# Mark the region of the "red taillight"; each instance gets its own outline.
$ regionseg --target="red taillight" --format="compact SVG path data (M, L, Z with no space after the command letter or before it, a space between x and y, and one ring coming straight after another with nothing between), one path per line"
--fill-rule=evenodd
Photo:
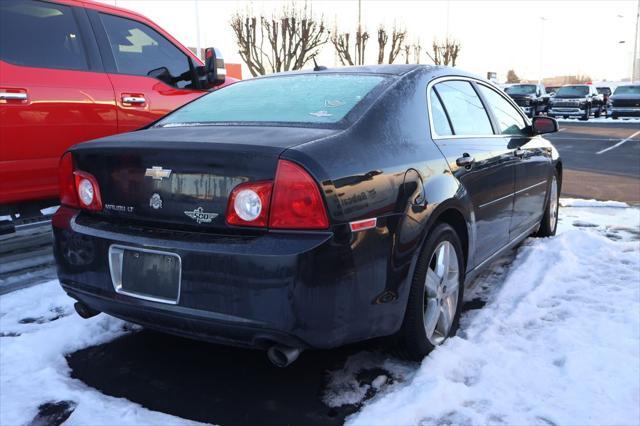
M260 182L249 182L241 184L235 187L231 193L228 203L226 219L228 224L240 226L266 227L268 223L269 208L273 183L270 181L264 181Z
M286 160L280 160L278 164L271 203L271 209L269 221L269 227L279 229L328 229L328 219L320 191L315 181L301 166Z
M267 227L277 229L326 229L329 225L327 215L319 188L313 179L301 166L286 160L279 160L274 183L270 181L248 182L239 185L232 190L228 202L226 218L228 224L238 226Z
M72 154L67 152L62 156L59 167L60 201L62 205L70 207L88 209L86 210L98 211L102 210L102 204L100 191L97 181L94 176L86 172L74 170L74 162Z
M59 169L60 200L62 205L79 208L80 206L77 195L75 183L73 157L71 153L66 152L60 160Z
M97 181L94 176L86 172L80 171L75 171L73 172L75 179L75 185L79 204L82 208L93 211L101 211L103 206L102 205L101 195Z

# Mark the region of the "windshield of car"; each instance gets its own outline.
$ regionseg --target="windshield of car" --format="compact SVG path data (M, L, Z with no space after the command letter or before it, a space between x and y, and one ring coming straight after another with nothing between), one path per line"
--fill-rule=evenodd
M640 95L640 86L635 86L629 85L627 86L620 86L615 89L614 94L615 95L628 95L626 94L635 95Z
M582 85L577 86L563 86L556 92L556 96L572 96L581 97L586 96L589 92L589 87Z
M605 87L599 87L598 86L597 91L599 94L603 94L607 95L611 94L611 90L609 88Z
M516 94L535 94L536 90L536 85L515 85L509 87L505 89L506 93L511 94L509 95Z
M301 74L297 75L253 79L239 82L213 92L189 104L163 119L155 126L172 127L227 122L276 122L313 124L318 123L336 123L342 119L375 87L383 81L385 77L373 75L335 74Z

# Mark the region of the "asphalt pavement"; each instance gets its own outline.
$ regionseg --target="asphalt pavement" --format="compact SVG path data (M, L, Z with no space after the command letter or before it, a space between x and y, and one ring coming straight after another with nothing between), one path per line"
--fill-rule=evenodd
M559 132L548 136L560 153L564 167L562 195L566 197L622 201L632 204L640 204L640 121L599 121L581 122L573 120L561 120Z

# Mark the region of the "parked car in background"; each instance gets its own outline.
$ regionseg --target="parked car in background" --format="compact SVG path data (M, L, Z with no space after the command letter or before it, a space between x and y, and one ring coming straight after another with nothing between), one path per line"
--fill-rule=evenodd
M506 88L505 91L522 109L529 117L533 117L541 113L546 112L549 97L547 94L543 85L539 84L517 83Z
M592 114L597 118L604 112L605 106L602 95L598 93L595 87L589 84L574 84L562 86L549 101L549 106L547 114L552 117L564 117L562 118L576 117L587 121Z
M453 68L418 65L386 65L293 72L246 80L211 93L175 111L145 130L112 136L72 147L60 160L62 206L53 217L55 255L60 285L76 301L76 310L83 318L105 313L163 331L226 344L263 348L276 366L287 366L306 348L329 348L387 335L404 355L417 361L456 332L465 288L492 261L532 234L550 237L556 230L562 168L558 152L541 134L558 130L555 119L535 116L531 123L515 103L492 83Z
M612 119L616 119L620 117L640 117L640 85L623 85L616 88L613 94L609 97L610 105L609 113Z
M227 84L237 80L226 75L222 58L211 56L209 69L191 52L160 27L142 15L109 5L85 0L40 1L36 0L3 0L0 4L0 153L0 215L21 213L22 217L39 214L40 207L58 204L58 161L63 152L72 145L89 139L138 129L155 121L176 108L201 96L214 86ZM5 232L11 231L13 224L6 224Z

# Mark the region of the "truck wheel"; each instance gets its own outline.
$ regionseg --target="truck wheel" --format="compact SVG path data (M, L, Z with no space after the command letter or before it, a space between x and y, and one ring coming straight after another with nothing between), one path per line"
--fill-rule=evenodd
M463 295L464 269L462 246L455 230L447 223L438 223L430 233L426 240L416 266L410 290L404 321L398 334L399 344L397 351L401 356L419 362L432 350L450 336L455 334L458 327Z
M613 114L611 114L611 118L614 120L617 120L618 118L618 116Z
M600 107L599 106L594 114L594 118L599 118L601 116L602 112L602 108Z

